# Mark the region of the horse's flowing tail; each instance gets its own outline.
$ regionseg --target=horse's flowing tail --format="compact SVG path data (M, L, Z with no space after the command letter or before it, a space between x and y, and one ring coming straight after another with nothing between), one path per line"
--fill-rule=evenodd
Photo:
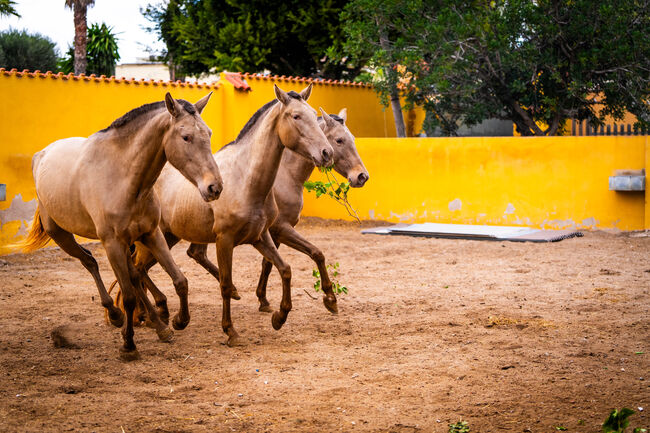
M42 224L39 208L37 206L32 224L26 239L19 243L18 246L26 253L32 252L45 246L49 242L51 238L45 231Z

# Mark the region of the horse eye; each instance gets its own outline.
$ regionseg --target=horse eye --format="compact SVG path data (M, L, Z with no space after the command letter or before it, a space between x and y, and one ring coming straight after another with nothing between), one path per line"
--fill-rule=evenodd
M299 114L295 114L294 116L293 114L293 118L294 120L298 120L300 119L300 115Z
M190 140L190 136L188 135L184 135L186 136L182 136L182 138L185 142L189 142Z
M337 140L336 138L336 141L338 144L342 144L344 140L342 138L338 138Z

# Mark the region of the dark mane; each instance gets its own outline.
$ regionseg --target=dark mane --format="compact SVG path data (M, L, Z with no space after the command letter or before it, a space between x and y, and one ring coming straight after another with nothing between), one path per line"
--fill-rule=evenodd
M275 105L279 101L276 99L274 99L269 102L265 104L254 113L241 130L238 135L235 141L229 143L222 147L220 151L228 146L236 144L247 134L248 134L253 127L268 110ZM302 96L298 93L292 90L292 91L287 92L288 96L294 99L301 100Z
M111 123L108 127L98 132L105 132L109 130L121 127L129 123L143 114L165 107L165 101L157 101L159 102L148 103L131 110ZM197 112L195 106L191 103L182 99L175 99L188 113L193 115Z
M341 124L342 125L344 125L344 119L339 116L335 114L330 114L329 116L334 120ZM322 116L320 116L319 115L318 120L322 120Z
M257 110L241 130L234 142L227 144L235 144L241 140L253 127L266 112L278 102L277 99L273 99L273 100L267 103Z

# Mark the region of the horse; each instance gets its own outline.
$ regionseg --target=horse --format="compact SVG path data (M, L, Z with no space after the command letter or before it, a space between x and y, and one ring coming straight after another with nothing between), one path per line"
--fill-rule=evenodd
M148 250L172 278L181 302L180 317L189 317L187 305L188 281L174 262L159 225L161 209L153 187L167 161L180 171L204 202L217 200L222 192L223 182L215 160L211 156L210 141L211 131L200 116L210 98L211 93L194 104L180 99L176 100L167 92L164 100L144 105L130 111L88 138L76 137L55 141L33 156L32 167L38 202L32 225L22 248L26 253L44 246L51 239L69 255L78 259L94 278L102 303L113 326L122 327L123 344L119 354L125 361L139 358L133 335L133 312L137 293L142 299L141 275L132 262L130 246L135 243ZM101 241L115 275L122 289L126 323L122 311L114 306L111 296L106 292L97 263L90 251L77 243L73 234ZM173 333L153 310L151 316L160 340L169 342Z
M323 303L330 312L336 314L338 310L336 301L322 251L299 234L294 228L299 221L303 205L303 185L309 178L316 167L313 162L294 152L283 152L280 167L273 186L273 194L279 210L278 217L268 230L276 246L284 244L309 256L316 264L322 279ZM361 187L368 181L369 175L359 155L355 145L355 138L346 126L347 111L344 107L337 115L329 115L321 108L322 115L318 120L334 150L334 170L346 178L353 188ZM259 311L267 312L271 311L266 295L266 288L272 265L268 260L263 259L261 272L256 292L260 304ZM218 278L218 269L207 257L207 244L191 244L186 253L214 276Z
M216 243L219 280L222 298L222 328L227 337L227 345L232 346L238 344L239 336L232 323L230 303L233 294L238 297L232 278L232 258L234 246L250 244L277 268L282 278L283 293L280 309L272 314L272 327L278 331L284 324L291 309L291 268L280 256L268 231L279 212L272 193L272 189L285 147L298 153L318 166L327 166L331 163L333 150L318 123L315 110L306 103L312 90L312 83L299 93L292 91L286 92L274 85L275 99L262 106L248 121L235 140L221 148L212 159L218 162L226 187L219 201L208 204L201 202L186 180L175 171L165 167L155 187L162 209L161 227L170 247L182 239L199 244ZM135 265L146 272L157 260L147 251L136 244ZM166 298L147 277L145 284L152 293L162 315L166 307ZM174 329L182 329L188 324L173 321ZM150 305L147 301L144 306L149 311Z

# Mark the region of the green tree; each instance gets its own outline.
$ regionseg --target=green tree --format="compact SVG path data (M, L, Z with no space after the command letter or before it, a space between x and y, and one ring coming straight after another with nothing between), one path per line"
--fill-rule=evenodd
M117 39L111 28L104 23L100 24L93 24L88 28L87 43L87 51L86 55L87 61L87 73L91 74L111 76L115 75L115 67L120 58L118 50ZM69 73L74 71L74 63L75 53L74 48L70 47L68 51L67 56L60 60L59 65L62 72Z
M358 71L349 70L347 63L331 59L327 55L327 48L340 42L340 23L339 14L346 0L292 0L277 3L271 8L267 1L257 0L238 1L234 0L175 0L165 4L150 5L142 12L153 24L153 28L167 45L169 54L185 74L201 74L216 70L250 71L254 72L268 69L277 74L299 76L297 75L331 78L352 78Z
M179 80L184 81L185 76L181 66L177 61L181 54L182 44L176 41L172 30L173 22L176 17L180 17L181 13L179 2L176 0L169 0L168 3L149 4L145 7L139 10L152 25L145 29L151 33L155 33L159 40L165 43L166 48L160 55L156 56L158 60L166 62L168 65L170 73L170 80L174 81Z
M14 16L20 17L20 16L16 10L14 4L15 6L16 2L12 0L0 0L0 17L3 16L16 15Z
M28 70L57 71L57 52L55 43L49 39L38 34L29 34L24 30L20 31L16 30L9 30L4 32L0 32L0 67L7 69L15 68L19 70L28 69Z
M421 104L427 112L426 130L438 128L452 136L461 123L470 126L490 118L511 120L522 135L557 135L567 119L586 120L594 126L601 125L607 115L620 119L626 110L636 115L641 125L650 123L650 39L646 36L650 23L650 2L633 0L602 0L596 3L589 0L520 0L470 1L374 0L376 4L388 3L390 50L381 50L363 41L350 41L356 34L348 30L355 27L346 22L349 47L373 52L375 63L383 65L400 65L385 77L388 84L401 81L407 102ZM388 86L379 84L378 90L386 95ZM367 2L371 0L354 0L352 4Z
M73 10L75 32L74 41L74 71L75 75L86 73L87 65L87 60L86 56L87 50L87 8L93 6L96 0L65 0L65 5L69 8Z

